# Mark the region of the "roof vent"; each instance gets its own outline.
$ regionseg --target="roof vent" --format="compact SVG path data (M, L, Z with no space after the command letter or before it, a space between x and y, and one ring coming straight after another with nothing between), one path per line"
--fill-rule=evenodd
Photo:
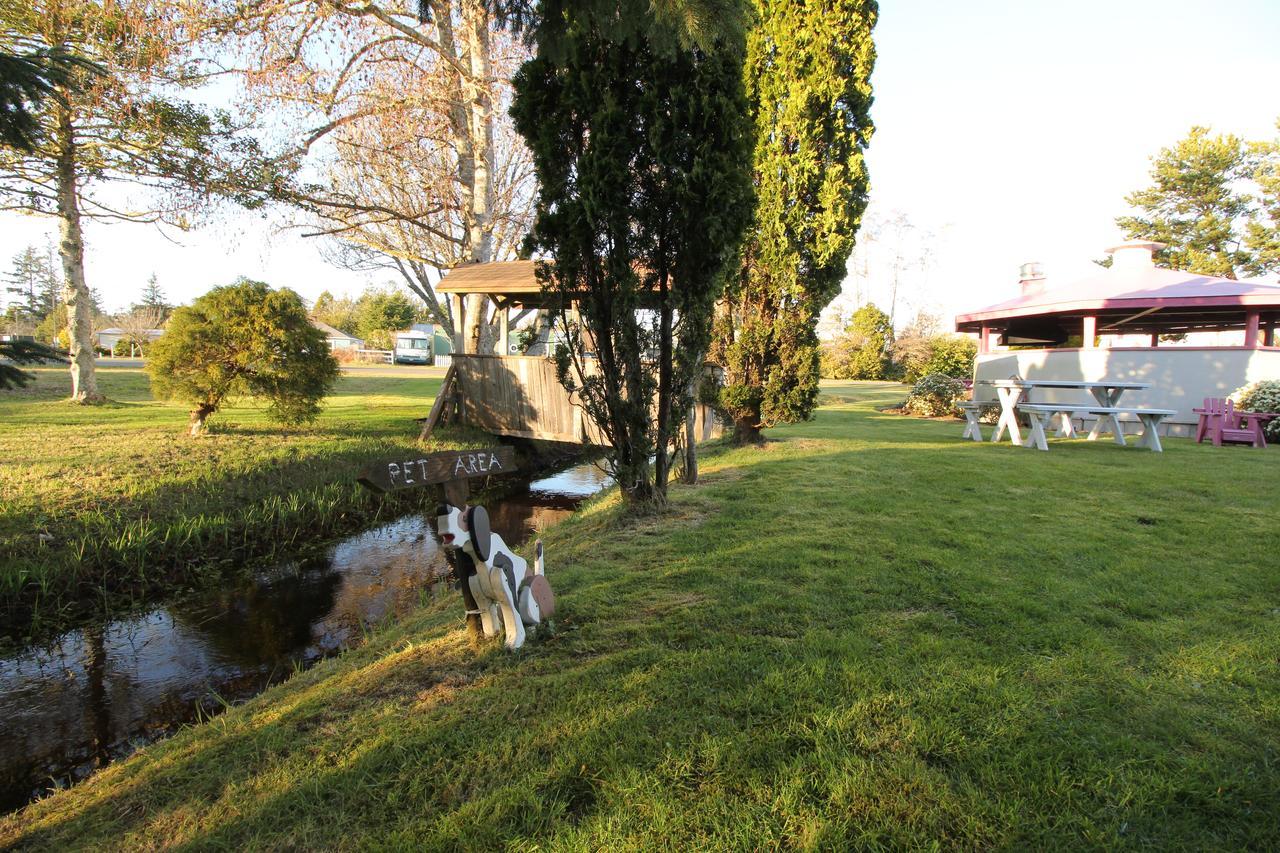
M1020 279L1021 295L1028 296L1042 292L1045 288L1045 277L1042 263L1033 261L1022 264L1020 268Z
M1113 269L1139 269L1150 268L1154 266L1153 253L1165 248L1167 244L1151 241L1144 241L1136 240L1119 244L1106 249L1113 259Z

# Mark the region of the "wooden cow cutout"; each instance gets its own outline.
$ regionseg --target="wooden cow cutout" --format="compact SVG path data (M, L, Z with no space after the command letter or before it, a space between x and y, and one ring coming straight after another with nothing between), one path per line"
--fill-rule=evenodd
M500 621L505 633L505 645L510 649L520 648L526 640L526 627L534 627L554 612L555 602L551 588L545 577L544 553L541 540L535 541L535 561L531 571L526 560L510 550L501 536L491 531L487 512L482 506L468 506L464 510L447 502L437 508L437 528L445 547L458 548L467 559L459 560L461 580L474 598L475 610L468 610L468 615L479 615L484 635L489 638L497 635Z

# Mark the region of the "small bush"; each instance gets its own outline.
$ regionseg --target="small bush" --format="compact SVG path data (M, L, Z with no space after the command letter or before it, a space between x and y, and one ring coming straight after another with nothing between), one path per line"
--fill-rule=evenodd
M931 340L931 353L926 365L927 374L942 374L961 379L972 378L977 351L977 343L971 338L959 335L938 335Z
M131 357L134 351L131 340L124 338L120 338L114 345L112 352L113 357Z
M1239 388L1231 396L1238 410L1257 412L1280 413L1280 380L1263 380ZM1269 420L1264 428L1264 434L1269 441L1280 441L1280 418Z
M953 415L957 412L956 404L966 397L967 389L962 381L943 374L931 374L922 378L915 384L904 405L904 410L911 414L930 417Z

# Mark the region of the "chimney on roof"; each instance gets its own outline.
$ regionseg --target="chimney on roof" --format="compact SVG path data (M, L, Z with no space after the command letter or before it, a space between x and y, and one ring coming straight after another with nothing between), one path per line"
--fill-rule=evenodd
M1119 244L1105 250L1113 257L1112 270L1137 269L1146 269L1154 267L1153 253L1165 248L1167 244L1151 241L1144 241L1136 240Z
M1043 265L1039 262L1034 261L1022 264L1020 268L1020 278L1019 282L1022 296L1028 296L1040 293L1044 291L1046 277L1043 270Z

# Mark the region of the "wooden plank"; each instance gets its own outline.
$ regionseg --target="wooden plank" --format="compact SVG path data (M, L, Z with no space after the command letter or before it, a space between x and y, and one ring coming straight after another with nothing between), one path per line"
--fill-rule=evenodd
M427 439L439 421L446 407L446 401L452 400L454 393L453 387L456 382L456 368L451 364L444 377L437 397L431 409L420 433L419 440L423 441Z
M387 493L405 489L512 472L518 470L513 449L507 445L479 450L449 451L383 460L369 466L357 477L360 484L378 493Z

